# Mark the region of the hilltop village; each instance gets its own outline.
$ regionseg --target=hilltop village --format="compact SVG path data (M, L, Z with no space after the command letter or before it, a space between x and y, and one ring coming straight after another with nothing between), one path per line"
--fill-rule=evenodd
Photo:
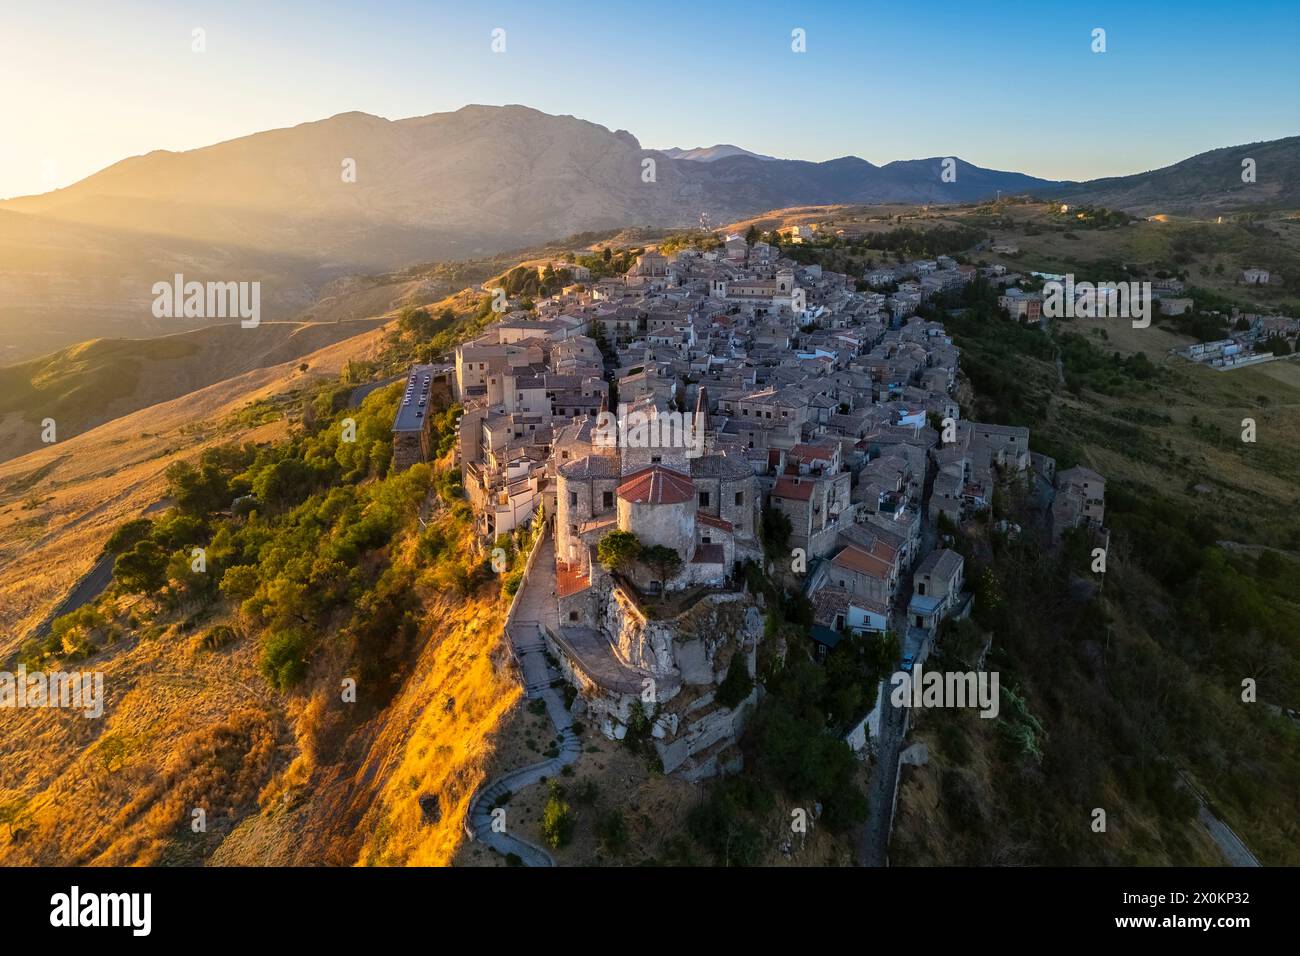
M755 695L756 648L763 634L762 601L746 584L746 562L796 575L814 608L813 651L822 656L848 634L891 633L899 639L903 670L923 662L944 619L970 613L962 555L943 546L943 533L989 510L999 487L1015 482L1042 507L1049 537L1080 527L1104 542L1105 478L1083 466L1057 472L1053 459L1030 451L1029 429L966 421L958 401L960 353L941 324L913 314L929 296L973 282L979 271L945 256L903 263L864 280L794 263L769 244L732 235L716 250L645 251L626 274L594 281L583 267L559 261L539 267L571 284L537 303L506 302L498 322L456 350L454 364L413 367L393 431L398 467L429 457L425 408L438 388L462 404L457 458L484 547L537 521L544 524L510 613L511 638L530 695L563 679L572 689L563 704L616 739L645 730L666 770L697 780L735 767L735 743ZM789 521L788 554L774 555L763 539L772 512ZM880 702L848 736L855 749L869 748L880 727ZM743 700L720 690L725 682L743 687ZM997 284L1006 270L988 266L987 278Z

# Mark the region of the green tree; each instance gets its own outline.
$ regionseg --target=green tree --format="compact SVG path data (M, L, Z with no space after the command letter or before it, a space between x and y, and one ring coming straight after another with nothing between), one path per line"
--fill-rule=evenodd
M401 331L420 339L428 338L433 334L435 327L433 320L427 311L421 308L406 307L399 314L398 324Z
M761 536L765 553L769 559L778 560L788 556L793 528L790 518L777 508L769 506L762 509Z
M152 541L141 541L133 549L118 556L113 566L113 578L126 591L132 593L153 593L161 589L166 583L167 554Z
M194 515L204 515L224 507L229 501L229 487L226 479L217 465L211 462L201 462L198 468L187 462L177 461L169 465L165 473L168 485L168 493L181 511Z
M674 550L662 545L654 545L641 548L640 560L658 573L660 581L666 583L680 571L683 565L683 560L680 554Z
M614 530L605 535L598 544L597 551L598 560L607 571L627 571L640 557L642 549L638 538L631 532L620 530Z
M260 577L257 567L252 565L237 565L226 569L220 580L220 589L223 594L235 600L242 600L252 596L256 591L260 582Z
M142 540L149 537L153 524L149 518L140 518L125 523L113 532L105 546L107 552L115 555L119 555L131 549Z

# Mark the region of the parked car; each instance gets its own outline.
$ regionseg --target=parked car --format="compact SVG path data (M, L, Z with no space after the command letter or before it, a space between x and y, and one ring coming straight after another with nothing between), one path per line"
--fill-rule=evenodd
M903 654L902 661L902 670L905 672L912 672L915 660L915 655L911 653Z

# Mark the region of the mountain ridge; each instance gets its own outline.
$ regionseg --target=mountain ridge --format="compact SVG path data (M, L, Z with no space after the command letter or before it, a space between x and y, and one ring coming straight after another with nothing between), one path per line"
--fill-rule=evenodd
M0 201L0 326L11 361L95 336L127 337L183 329L181 321L162 327L149 311L151 285L178 272L195 279L260 281L264 321L292 320L340 276L375 274L430 261L459 261L584 233L623 229L695 227L703 213L714 223L739 221L772 209L814 205L964 203L1022 194L1158 212L1300 203L1299 137L1213 151L1153 172L1081 183L1047 180L1012 171L983 168L956 156L898 160L879 166L854 155L823 161L760 158L747 150L702 161L642 147L637 136L570 115L551 115L527 106L469 104L455 111L393 120L358 111L243 136L188 151L157 150L123 160L56 192ZM1259 183L1245 186L1235 168L1244 149L1259 155ZM944 175L950 157L956 178Z

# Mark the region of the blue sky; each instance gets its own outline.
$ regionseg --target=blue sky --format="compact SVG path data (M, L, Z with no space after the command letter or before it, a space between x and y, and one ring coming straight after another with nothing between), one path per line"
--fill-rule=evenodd
M350 2L138 0L6 0L0 40L0 197L38 192L74 181L122 158L158 148L185 149L355 109L395 118L456 109L468 103L519 103L632 131L646 147L693 146L725 142L783 157L822 160L853 153L873 162L940 155L1051 178L1090 178L1160 167L1206 149L1300 134L1300 2L943 2L634 2ZM206 29L207 52L191 52L191 30ZM806 30L807 53L791 52L791 30ZM506 52L491 53L491 30L506 29ZM1106 53L1092 53L1092 29L1106 29Z

